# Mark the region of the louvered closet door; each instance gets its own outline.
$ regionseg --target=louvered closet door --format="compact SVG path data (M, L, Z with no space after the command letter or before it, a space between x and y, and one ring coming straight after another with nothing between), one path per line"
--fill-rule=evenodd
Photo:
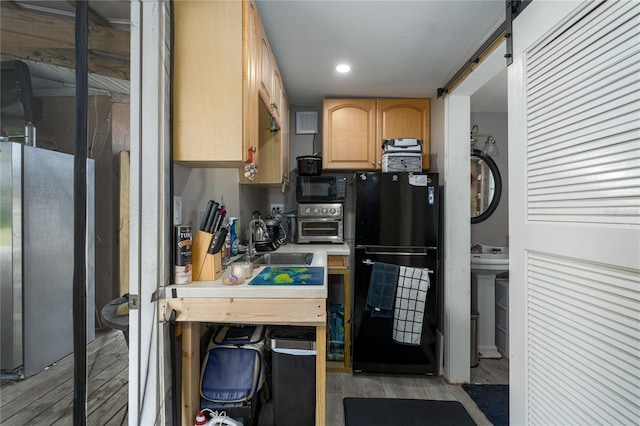
M514 22L514 62L509 68L510 290L510 345L511 424L545 425L640 424L640 3L635 1L610 1L602 2L532 2Z

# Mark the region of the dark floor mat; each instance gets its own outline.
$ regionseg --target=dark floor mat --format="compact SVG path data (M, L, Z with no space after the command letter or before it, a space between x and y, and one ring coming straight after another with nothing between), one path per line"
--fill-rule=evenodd
M343 398L344 408L345 426L387 426L392 425L415 426L475 426L476 424L461 403L454 401L447 401L404 399L367 398Z

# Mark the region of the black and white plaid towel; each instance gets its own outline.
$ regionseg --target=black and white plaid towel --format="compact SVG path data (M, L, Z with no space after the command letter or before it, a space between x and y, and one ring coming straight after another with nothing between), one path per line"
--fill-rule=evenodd
M430 285L428 269L424 268L416 268L400 266L398 282L396 293L393 323L393 340L399 343L414 345L420 345L422 327L426 302L426 296Z

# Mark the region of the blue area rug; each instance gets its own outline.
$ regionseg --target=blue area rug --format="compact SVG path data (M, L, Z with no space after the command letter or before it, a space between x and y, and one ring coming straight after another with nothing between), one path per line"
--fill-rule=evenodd
M487 418L495 426L509 426L509 385L471 384L463 384L462 387L469 395Z

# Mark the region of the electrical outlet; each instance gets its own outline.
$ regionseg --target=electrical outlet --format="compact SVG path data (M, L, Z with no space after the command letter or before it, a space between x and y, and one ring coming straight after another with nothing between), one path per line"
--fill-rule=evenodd
M271 209L270 210L272 218L273 216L274 218L276 214L283 214L284 212L284 205L282 204L272 204L270 205Z

